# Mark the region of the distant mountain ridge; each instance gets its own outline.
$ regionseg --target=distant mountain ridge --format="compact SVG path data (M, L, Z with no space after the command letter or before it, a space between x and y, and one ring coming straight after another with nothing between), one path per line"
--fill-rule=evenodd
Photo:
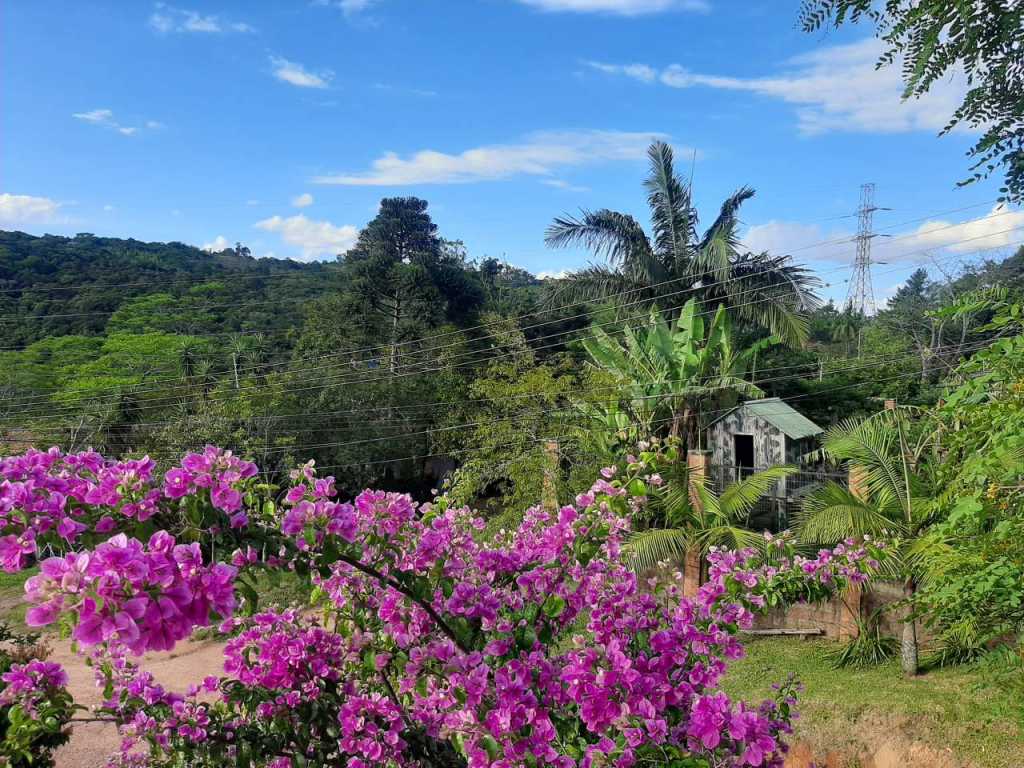
M324 292L338 270L337 263L303 263L285 259L252 257L244 247L212 253L180 242L148 242L132 239L100 237L84 232L73 237L50 235L36 236L18 231L0 231L0 321L7 343L24 344L49 336L73 333L89 335L102 333L108 317L128 302L155 293L184 297L211 292L211 302L248 304L268 298L271 291L279 298L309 299Z

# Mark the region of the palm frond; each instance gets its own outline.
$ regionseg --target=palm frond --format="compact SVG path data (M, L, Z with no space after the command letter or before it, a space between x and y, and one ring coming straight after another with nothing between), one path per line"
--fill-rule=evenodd
M706 232L697 249L695 260L697 267L714 275L721 280L728 276L731 264L738 254L739 240L736 233L738 222L737 212L740 206L754 195L754 189L744 186L723 202L719 215Z
M581 211L579 218L571 216L556 217L546 230L545 241L549 247L568 247L581 246L590 249L597 255L606 257L612 264L621 266L640 259L649 260L653 255L650 241L640 224L631 216L606 209L595 211Z
M688 543L687 533L684 529L674 528L653 528L648 530L635 532L629 536L623 545L622 551L625 560L631 569L638 572L650 569L665 561L677 561L684 556Z
M776 483L797 471L796 467L790 466L776 466L754 473L747 477L726 487L718 499L723 516L731 520L746 518L750 511L759 499L768 493Z
M558 281L553 290L547 291L542 305L549 308L567 302L601 301L617 295L622 295L630 302L642 303L646 300L654 298L648 282L635 280L617 269L599 265L593 265L572 273Z
M887 514L871 503L861 499L842 486L835 483L828 483L810 494L805 500L794 524L800 539L826 545L834 545L848 538L869 535L877 537L886 532L901 532L904 526L898 516Z
M692 207L689 188L675 175L672 148L666 142L656 141L648 149L650 173L644 185L648 192L648 204L651 210L655 250L665 260L671 260L672 270L678 273L680 265L688 259L690 246L695 240L695 213Z
M718 525L701 531L696 538L704 550L714 546L732 550L740 550L748 548L756 549L764 544L763 534L755 532L745 527L737 525Z

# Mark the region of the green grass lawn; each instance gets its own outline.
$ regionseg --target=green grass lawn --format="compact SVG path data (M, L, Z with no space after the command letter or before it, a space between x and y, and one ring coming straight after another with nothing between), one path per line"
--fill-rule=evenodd
M970 666L933 670L912 679L904 679L897 662L866 669L832 669L827 654L837 646L831 641L769 638L747 642L748 657L732 665L724 684L730 695L754 702L772 695L771 685L793 673L804 685L795 737L809 742L816 750L852 750L855 754L862 736L885 739L895 731L942 751L951 750L960 759L982 768L1020 768L1024 763L1024 736L1008 694L981 686L979 676Z
M0 571L0 622L5 622L15 631L20 633L26 631L24 619L28 606L24 599L24 582L38 572L38 568L34 567L14 574Z

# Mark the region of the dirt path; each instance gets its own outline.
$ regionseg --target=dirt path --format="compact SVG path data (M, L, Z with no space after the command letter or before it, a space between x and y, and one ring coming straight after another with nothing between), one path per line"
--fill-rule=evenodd
M209 641L200 643L190 642L180 643L173 652L148 654L142 657L142 666L153 674L159 682L173 690L183 692L190 684L199 682L206 676L223 674L223 643ZM104 768L109 756L118 749L119 741L115 726L99 723L80 723L75 725L70 742L59 750L56 756L56 768ZM100 703L101 696L95 685L94 673L65 643L56 646L50 660L63 664L69 676L69 689L76 701L86 705Z

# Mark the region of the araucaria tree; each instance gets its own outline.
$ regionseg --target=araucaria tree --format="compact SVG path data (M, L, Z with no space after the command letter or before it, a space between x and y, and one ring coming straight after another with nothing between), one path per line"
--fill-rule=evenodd
M443 496L421 506L402 494L365 491L350 504L337 500L332 477L317 477L311 463L297 470L279 495L262 483L256 466L211 446L159 476L151 460L111 461L95 453L32 452L0 461L1 557L7 570L23 569L45 544L68 552L45 560L27 585L30 624L61 623L93 660L105 702L91 716L119 723L125 741L115 766L256 766L260 768L454 766L507 768L629 766L781 766L794 703L792 683L783 683L776 698L755 706L733 701L718 687L728 661L743 655L737 634L768 601L821 598L877 567L873 552L847 545L802 559L782 540L771 542L775 566L762 565L754 549L710 554L710 579L692 599L681 596L678 576L645 590L619 556L631 511L643 503L657 468L657 456L647 452L605 472L591 490L556 512L531 508L517 530L487 541L472 511L451 507ZM37 732L59 730L74 713L61 668L36 661L11 668L0 701L11 712L0 755L22 757ZM144 651L171 648L197 627L222 620L233 635L225 650L225 673L182 693L165 689L131 659ZM256 612L253 574L284 567L309 575L317 587L322 621L294 613Z
M764 327L786 342L796 344L807 338L807 324L803 312L818 302L812 290L819 283L806 269L792 263L789 258L744 252L737 236L739 207L755 194L753 189L743 186L723 203L718 216L702 235L698 233L698 215L692 201L690 184L675 173L672 147L658 140L649 149L650 170L645 185L653 232L649 235L632 216L606 209L556 218L547 230L546 243L552 247L583 246L609 261L607 265L595 265L569 275L557 295L563 298L603 300L615 296L621 304L634 307L657 302L664 311L693 297L710 306L723 304L740 320Z

